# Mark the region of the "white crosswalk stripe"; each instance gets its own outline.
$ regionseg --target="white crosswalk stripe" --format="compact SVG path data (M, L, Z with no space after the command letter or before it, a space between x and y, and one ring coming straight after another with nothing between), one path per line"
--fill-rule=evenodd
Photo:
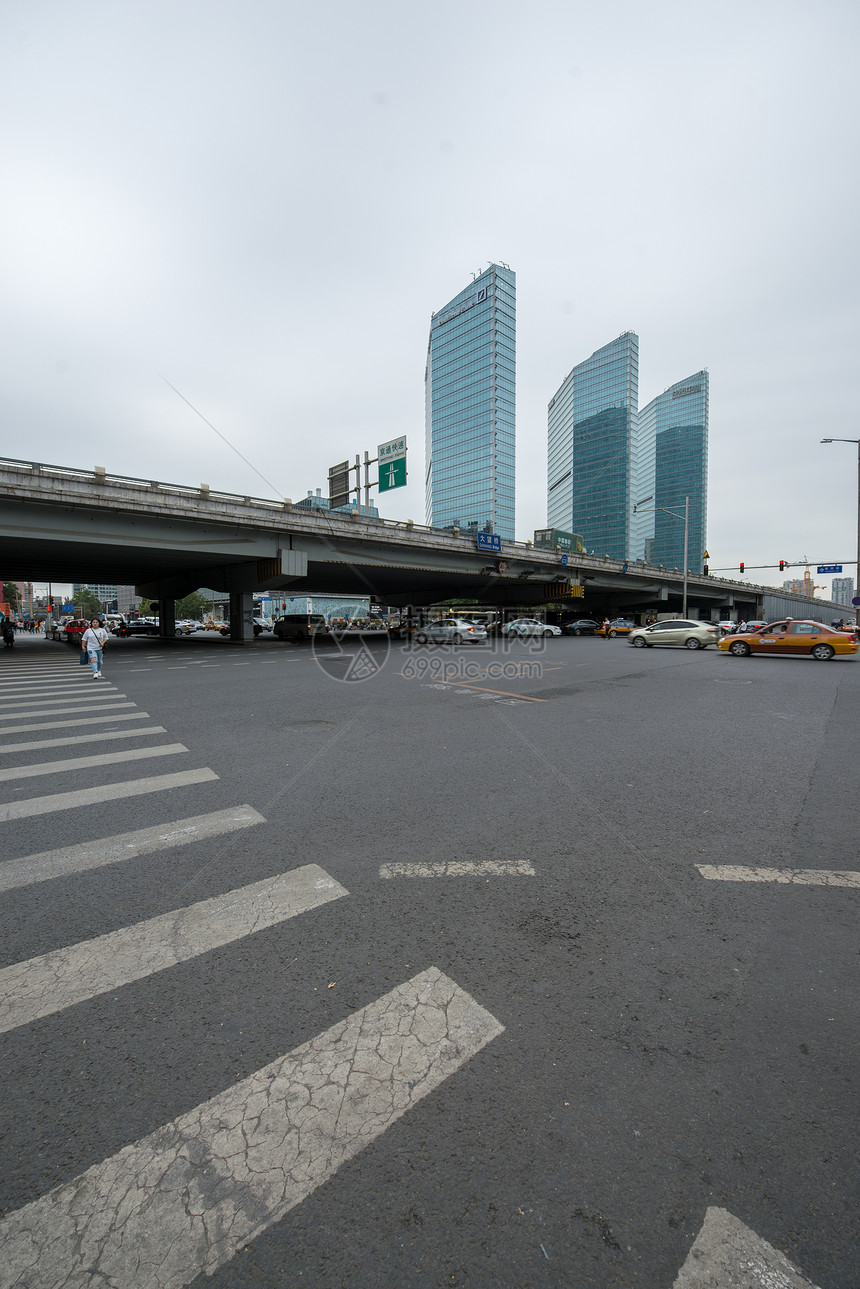
M126 698L127 696L110 688L101 687L91 689L75 696L52 700L45 698L34 698L23 701L16 699L5 701L0 700L0 718L4 719L16 711L24 712L31 708L38 707L44 707L46 703L51 702L53 710L62 710L78 705L93 705L112 700Z
M119 715L101 715L105 710L133 708L135 704L130 702L108 705L108 708L99 708L99 714L84 714L74 719L54 720L34 724L7 726L0 729L0 735L16 734L84 725L90 726L102 723L111 723L125 721L151 719L148 713L142 711ZM25 719L31 719L34 713L30 713Z
M0 770L0 783L32 777L79 771L86 769L127 763L140 760L184 753L189 749L179 742L151 748L141 748L73 758L27 766L20 766Z
M264 817L247 804L197 816L193 816L146 828L27 856L0 864L0 892L63 876L79 873L157 851L184 845L265 822Z
M210 769L202 768L82 789L13 802L0 805L0 823L116 800L218 780L218 775Z
M180 1289L203 1272L211 1274L249 1241L293 1208L503 1031L501 1023L439 970L432 967L254 1074L0 1222L0 1289L37 1284L43 1289L94 1282L134 1289Z
M7 1031L155 973L262 930L349 893L318 866L311 864L114 932L19 963L0 970L0 1033Z
M16 752L42 750L58 747L71 746L96 742L100 744L106 741L113 741L121 739L148 736L167 732L164 726L148 726L119 731L101 731L96 733L65 736L51 739L34 740L29 742L9 743L0 746L0 755Z

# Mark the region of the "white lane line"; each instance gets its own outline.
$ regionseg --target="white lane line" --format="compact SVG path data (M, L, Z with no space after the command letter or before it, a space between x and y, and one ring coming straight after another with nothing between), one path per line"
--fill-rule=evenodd
M0 892L90 870L158 851L192 843L266 822L265 818L249 805L239 805L231 808L176 820L172 822L27 856L0 864Z
M719 866L703 865L695 865L705 879L711 880L745 882L770 882L780 884L792 884L860 888L860 872L848 870L788 869L723 865Z
M785 1256L725 1209L708 1207L702 1227L673 1285L673 1289L729 1289L733 1286L767 1289L816 1289Z
M65 708L71 708L78 706L96 704L115 699L128 698L125 694L119 693L113 688L98 687L76 697L66 697L53 699L46 697L25 701L15 699L8 702L0 702L0 719L18 712L25 712L29 709L40 707L50 704L50 709L60 712Z
M36 1283L40 1289L95 1283L138 1289L180 1289L203 1273L211 1275L241 1248L302 1201L501 1033L505 1028L453 981L433 966L301 1046L55 1190L6 1217L0 1224L0 1289Z
M382 878L405 877L425 878L429 877L476 876L535 876L535 868L527 861L496 861L488 860L471 862L467 861L452 861L433 863L388 863L380 866L379 874Z
M100 743L110 740L141 737L149 735L168 733L164 726L151 726L134 729L67 736L56 738L0 745L0 755L13 752L42 750L54 747L73 746L89 743Z
M68 946L0 970L0 1032L6 1032L224 946L348 894L347 890L314 863L296 869L75 945Z
M105 711L133 708L136 704L131 699L120 702L103 702L99 704L81 704L76 707L58 706L39 707L35 710L18 710L7 712L0 712L0 719L4 720L21 719L21 720L50 715L64 716L81 715L83 720L90 712L99 713Z
M21 779L81 770L96 767L109 766L188 752L188 748L179 742L155 747L141 748L65 759L28 766L18 766L0 770L0 783L13 781Z
M62 793L43 796L0 805L0 822L36 816L150 793L219 780L219 776L207 767L199 769L184 771Z
M130 672L138 672L136 673L144 672L148 672L152 670L152 668L129 668Z
M82 714L77 719L55 721L54 720L27 725L17 725L0 728L0 735L15 734L71 727L96 725L102 723L110 723L146 719L151 719L148 713L140 711L132 713L112 716ZM124 702L99 709L100 712L113 709L125 709L136 705L132 702ZM31 717L37 714L29 713Z

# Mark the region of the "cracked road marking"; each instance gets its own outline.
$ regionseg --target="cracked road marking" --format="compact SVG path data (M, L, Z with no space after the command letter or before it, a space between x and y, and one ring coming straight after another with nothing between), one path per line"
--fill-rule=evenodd
M82 807L109 800L115 800L217 780L219 776L207 767L198 769L142 778L119 783L43 796L0 805L0 822L36 816L62 810Z
M0 1224L0 1289L59 1289L74 1284L95 1284L122 1289L181 1289L203 1272L211 1275L244 1245L293 1208L499 1034L504 1026L433 966L290 1053L3 1220Z
M187 844L265 822L265 818L249 805L241 805L232 808L177 820L172 822L16 859L0 864L0 892L100 867L164 849Z
M380 865L379 874L382 878L406 877L485 876L489 875L506 876L534 876L536 871L528 861L446 861L448 862L421 863L396 862Z
M816 1289L787 1258L724 1208L708 1207L702 1227L673 1285L673 1289L759 1289Z
M0 970L0 1032L5 1032L193 958L349 894L346 889L313 863L289 873L278 875L73 946L65 947Z
M758 882L769 882L785 884L813 885L860 888L860 872L847 870L788 869L736 866L715 866L698 864L697 867L703 877L709 880Z

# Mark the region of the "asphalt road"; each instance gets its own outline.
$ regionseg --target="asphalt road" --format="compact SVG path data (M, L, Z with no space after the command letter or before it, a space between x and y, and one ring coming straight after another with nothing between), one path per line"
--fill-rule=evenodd
M248 647L190 641L120 641L107 649L104 680L93 680L67 647L29 639L0 654L1 902L0 1285L115 1285L485 1287L673 1286L711 1210L724 1209L822 1289L858 1286L856 883L860 661L737 658L584 638L470 648L330 647L322 654L264 639ZM792 1285L755 1270L679 1282L679 1286ZM723 865L778 871L799 880L714 880Z

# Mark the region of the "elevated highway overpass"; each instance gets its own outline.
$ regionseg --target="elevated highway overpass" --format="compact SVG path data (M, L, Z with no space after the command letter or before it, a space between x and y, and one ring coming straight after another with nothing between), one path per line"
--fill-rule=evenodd
M371 519L345 513L306 510L287 499L277 501L113 475L100 468L91 471L9 459L0 460L0 576L22 580L127 584L161 603L162 633L173 635L173 603L203 585L230 594L232 635L236 639L251 638L251 596L260 591L308 592L371 595L382 604L423 606L459 596L502 607L563 600L586 615L643 610L682 612L683 572L585 555L569 555L535 549L530 542L503 542L501 552L478 551L475 536L434 529L406 521ZM769 588L689 574L687 591L689 611L707 616L760 617Z

